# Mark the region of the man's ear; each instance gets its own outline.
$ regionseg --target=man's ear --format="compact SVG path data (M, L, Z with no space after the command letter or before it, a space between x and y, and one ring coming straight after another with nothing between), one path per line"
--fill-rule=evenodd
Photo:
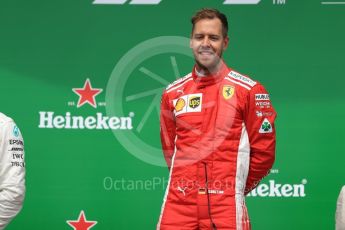
M230 41L229 36L226 36L224 40L224 50L228 48L229 44Z

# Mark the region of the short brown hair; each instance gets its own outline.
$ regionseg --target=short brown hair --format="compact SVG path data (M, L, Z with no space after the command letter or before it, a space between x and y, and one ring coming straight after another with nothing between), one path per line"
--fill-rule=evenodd
M222 13L216 9L212 8L202 8L201 10L197 11L191 19L192 27L192 33L194 30L195 25L199 20L204 19L212 19L217 18L221 21L222 25L222 30L224 38L225 37L227 37L228 29L228 24L227 17Z

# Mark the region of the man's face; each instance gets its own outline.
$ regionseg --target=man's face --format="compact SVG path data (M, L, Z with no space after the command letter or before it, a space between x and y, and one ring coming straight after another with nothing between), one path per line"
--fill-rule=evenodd
M196 63L199 67L207 72L211 72L216 69L221 59L223 51L228 47L229 37L224 38L222 32L222 22L217 18L213 19L202 19L197 22L194 27L194 31L192 33L190 41L190 47L192 48Z

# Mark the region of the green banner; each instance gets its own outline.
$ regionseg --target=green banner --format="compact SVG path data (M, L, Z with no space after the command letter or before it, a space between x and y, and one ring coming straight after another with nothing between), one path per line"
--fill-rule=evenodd
M0 6L0 65L1 111L13 118L21 130L25 141L26 159L26 181L27 191L23 209L6 230L40 229L61 230L74 229L84 219L92 230L136 229L155 229L168 179L168 173L161 150L159 135L159 107L162 90L171 82L191 72L194 61L188 42L191 31L190 17L202 7L215 7L228 16L230 44L223 57L228 65L265 85L278 115L276 122L277 134L277 147L276 160L273 170L246 199L253 230L282 229L334 229L336 201L340 189L345 182L345 149L344 144L345 116L343 88L345 81L344 55L345 51L345 2L276 0L222 0L218 1L176 0L108 0L66 1L1 1Z

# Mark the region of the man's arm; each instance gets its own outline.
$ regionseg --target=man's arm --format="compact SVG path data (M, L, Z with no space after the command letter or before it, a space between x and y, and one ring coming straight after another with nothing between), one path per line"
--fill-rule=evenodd
M170 170L172 158L174 153L175 145L176 128L175 123L174 115L171 109L170 102L166 93L164 92L162 96L160 111L160 134L161 142L163 153L169 169Z
M345 186L343 186L339 194L337 202L336 213L336 230L340 230L345 229Z
M256 187L262 179L264 177L268 174L275 160L275 146L276 142L275 135L275 129L274 122L276 117L276 113L270 102L268 94L264 87L260 84L256 84L251 90L248 96L247 103L244 116L246 128L247 128L250 145L250 158L249 171L246 184L245 193L246 194Z
M23 139L19 130L13 121L7 121L0 125L0 230L4 229L11 219L15 217L22 208L25 192L25 176L24 153L24 146Z

